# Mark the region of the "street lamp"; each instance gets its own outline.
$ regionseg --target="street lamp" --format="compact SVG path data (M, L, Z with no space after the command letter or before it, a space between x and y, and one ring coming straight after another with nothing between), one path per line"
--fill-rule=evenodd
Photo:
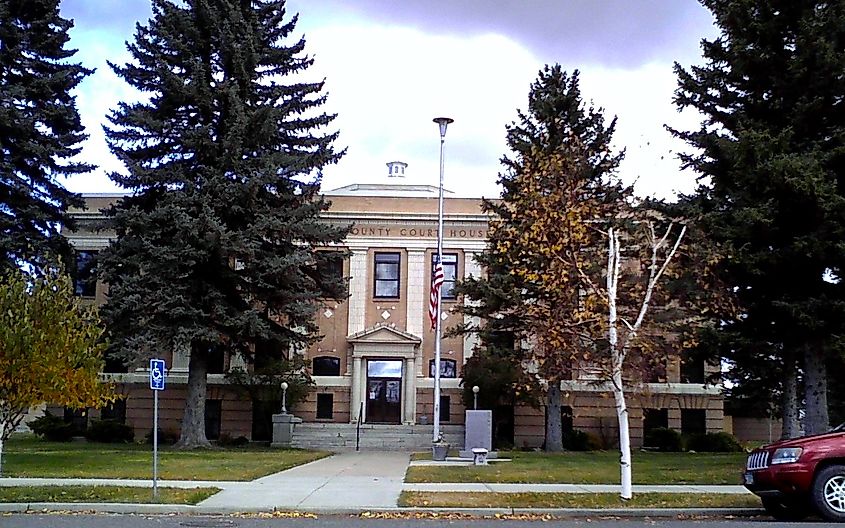
M442 301L439 289L437 293L435 352L435 365L433 422L434 426L433 433L433 441L437 442L441 437L440 428L440 400L441 386L440 382L441 344L441 325ZM438 225L437 254L438 262L442 264L443 220L444 198L444 145L447 126L455 120L447 117L439 117L432 120L439 125L440 141L439 199L438 212Z
M474 398L474 410L477 410L477 402L478 394L480 390L480 387L476 385L472 386L472 390Z
M287 414L286 403L286 392L289 386L287 382L283 381L281 384L282 394L282 403L281 414Z

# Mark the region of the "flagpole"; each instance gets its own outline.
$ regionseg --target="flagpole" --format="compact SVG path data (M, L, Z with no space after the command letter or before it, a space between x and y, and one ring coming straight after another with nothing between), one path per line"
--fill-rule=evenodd
M434 377L433 434L433 441L437 442L441 437L440 426L440 415L441 379L440 367L441 361L441 334L442 294L440 287L437 293L438 297L437 301L435 339ZM444 147L446 130L448 125L454 120L446 117L439 117L432 120L439 125L440 139L439 201L438 208L438 229L437 248L438 262L442 264L444 197Z

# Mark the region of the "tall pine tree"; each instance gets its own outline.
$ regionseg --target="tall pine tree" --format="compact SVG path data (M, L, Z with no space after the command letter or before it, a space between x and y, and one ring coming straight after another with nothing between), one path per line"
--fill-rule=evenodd
M318 215L330 205L319 196L320 170L343 155L331 146L337 134L325 131L335 116L323 113L323 83L303 80L312 59L304 54L304 39L288 41L298 17L286 17L284 0L153 0L152 20L137 28L134 42L127 46L134 60L124 66L112 66L119 76L149 97L140 103L122 103L111 114L106 136L113 152L126 164L127 173L111 175L116 183L132 191L107 213L117 239L101 258L103 277L110 285L110 296L103 313L119 352L129 359L181 348L190 354L187 399L179 445L186 447L205 446L204 409L209 355L221 350L249 356L257 350L288 350L310 344L317 330L314 315L320 299L344 297L346 284L319 273L325 263L338 254L316 249L344 240L347 230L318 220Z
M578 274L561 255L572 250L603 247L598 231L586 228L587 222L610 217L618 211L624 191L614 174L623 156L609 148L616 120L605 123L603 111L586 104L582 98L577 71L570 75L556 65L545 67L531 87L527 112L518 112L518 121L507 126L507 142L512 154L501 159L506 170L498 177L504 191L500 201L484 201L484 210L494 214L487 247L478 258L488 272L486 277L466 280L458 290L476 302L465 308L465 313L481 319L481 326L464 328L468 332L478 332L485 347L480 353L495 358L504 354L516 355L515 365L527 359L537 365L537 373L545 385L546 421L546 450L562 450L561 403L560 381L569 378L573 365L590 353L578 335L589 334L576 319L585 312L577 287ZM503 347L501 335L514 336ZM600 267L604 259L592 260Z
M70 259L70 246L57 230L59 225L73 227L66 208L82 205L80 198L63 187L58 179L91 171L92 166L70 160L81 150L79 145L85 137L73 96L69 93L92 71L69 61L77 50L67 49L68 33L73 23L59 16L59 0L0 0L0 146L2 153L0 160L0 268L16 267L25 261L38 267L47 262L46 255L51 254Z
M736 294L743 316L724 325L732 360L742 363L745 379L763 378L749 373L782 365L790 383L783 383L786 426L797 416L796 378L800 367L805 387L805 432L824 432L828 426L826 356L837 347L845 319L845 244L845 105L842 98L845 91L845 2L812 0L701 0L712 13L722 34L713 40L701 43L706 64L688 70L675 64L679 85L674 99L680 108L691 107L705 115L700 130L673 132L696 149L682 160L702 176L697 198L704 214L704 229L727 252L721 266L725 284Z

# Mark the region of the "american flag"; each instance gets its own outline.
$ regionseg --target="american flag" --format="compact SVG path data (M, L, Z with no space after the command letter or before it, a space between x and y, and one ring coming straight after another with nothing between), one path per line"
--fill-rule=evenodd
M444 281L444 273L441 261L438 254L435 254L432 269L432 274L430 295L429 314L431 325L431 330L435 330L436 328L438 316L438 308L440 301L441 287Z

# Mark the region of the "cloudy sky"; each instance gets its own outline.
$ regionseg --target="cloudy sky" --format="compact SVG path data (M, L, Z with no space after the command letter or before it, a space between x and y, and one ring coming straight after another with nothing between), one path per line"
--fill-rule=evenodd
M308 75L325 80L329 96L328 110L339 114L334 124L340 132L338 147L348 147L347 156L324 172L324 190L352 183L385 181L387 161L398 160L408 162L408 182L437 184L439 136L432 118L443 115L455 118L446 136L446 187L463 196L495 196L500 157L505 153L504 128L526 104L529 86L545 63L560 63L566 70L581 70L583 96L619 118L615 144L628 152L620 173L626 181L635 182L638 194L668 197L677 191L691 191L695 175L681 172L674 153L685 147L668 136L663 124L684 128L696 127L698 115L677 112L670 100L676 83L672 70L674 60L685 66L701 62L699 40L716 35L710 14L694 0L288 0L288 10L301 16L295 33L306 36L306 50L316 61ZM145 23L150 15L149 0L62 0L62 15L75 20L71 45L79 50L76 58L97 72L82 83L76 97L89 137L81 156L100 167L95 173L68 180L68 188L80 192L119 192L105 174L122 168L108 151L101 128L106 113L120 100L132 100L138 96L110 71L105 60L121 63L128 59L124 43L132 38L135 22Z

